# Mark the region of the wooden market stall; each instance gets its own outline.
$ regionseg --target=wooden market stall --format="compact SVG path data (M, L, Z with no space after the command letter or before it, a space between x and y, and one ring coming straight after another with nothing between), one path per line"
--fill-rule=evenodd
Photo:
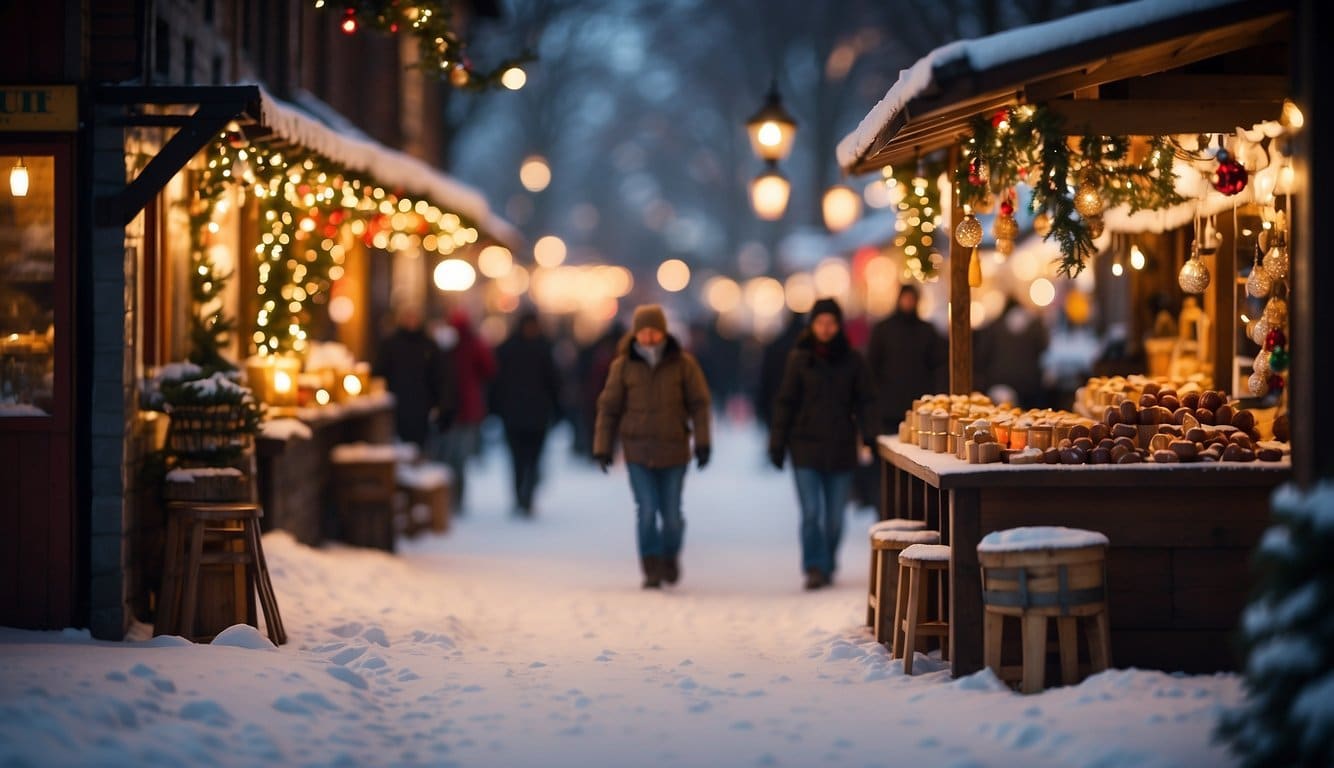
M1273 145L1301 128L1301 115L1291 102L1293 9L1288 3L1219 1L1201 3L1141 0L945 46L917 61L839 147L839 164L855 174L913 161L930 151L947 151L953 188L950 228L974 218L970 206L1014 186L1014 169L988 169L986 159L1017 151L1006 131L1032 127L1048 140L1027 181L1055 228L1068 272L1075 273L1094 255L1098 230L1170 229L1245 204L1268 204L1264 231L1287 232L1266 193L1250 184L1229 185L1228 155L1214 156L1207 135ZM1111 539L1108 566L1113 663L1173 670L1209 671L1237 666L1230 641L1247 594L1249 557L1268 521L1268 494L1292 475L1288 456L1268 463L1142 463L1131 465L974 464L886 435L878 445L883 464L882 515L927 519L950 545L950 648L953 674L968 674L982 667L982 592L975 544L988 532L1023 525L1059 525L1099 529ZM1198 231L1165 240L1181 249L1204 241L1203 260L1194 263L1181 251L1171 263L1221 276L1199 290L1210 326L1214 381L1224 401L1283 387L1284 379L1237 384L1232 362L1239 353L1238 295L1245 299L1244 271L1256 241L1240 246L1241 227L1225 232L1229 246L1212 244ZM972 392L971 284L977 285L975 239L952 236L949 257L949 387L956 396ZM1214 158L1213 185L1227 200L1184 200L1172 175L1184 164L1199 170ZM1265 364L1275 338L1284 346L1285 303L1277 337L1260 333ZM1086 184L1092 184L1097 210L1079 207ZM1067 155L1079 157L1092 171L1062 164ZM1282 204L1286 216L1299 209L1289 194ZM1256 401L1228 402L1229 414Z

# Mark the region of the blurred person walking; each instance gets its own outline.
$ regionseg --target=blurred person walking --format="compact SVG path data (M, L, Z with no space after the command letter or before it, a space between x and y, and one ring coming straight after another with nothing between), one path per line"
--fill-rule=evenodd
M487 413L484 393L487 382L494 377L496 370L495 358L487 344L477 335L465 310L460 308L453 311L438 340L448 351L457 406L450 412L441 411L437 421L439 436L435 447L436 459L450 467L453 479L453 514L463 514L467 464L480 448L480 426Z
M780 470L790 453L801 515L800 530L805 588L811 591L831 584L836 570L845 509L850 495L859 443L872 444L875 438L874 393L870 372L860 353L851 347L844 332L842 309L833 298L819 299L811 309L809 325L788 356L784 376L774 401L769 446L770 461Z
M867 360L877 392L878 431L882 434L896 433L898 424L915 399L924 395L944 391L947 386L947 344L934 327L918 315L919 292L916 286L908 284L901 287L894 312L873 326L867 348Z
M617 440L621 444L637 509L637 541L643 575L643 588L650 589L677 582L680 577L679 559L685 526L681 506L684 479L691 455L691 435L698 468L706 467L711 455L711 404L709 387L699 364L668 331L664 312L658 305L642 305L634 311L631 331L620 343L618 356L612 362L604 387L598 399L593 454L605 473L609 467Z
M552 343L543 333L537 313L526 311L519 315L513 332L496 350L497 374L492 387L491 411L501 418L512 463L516 513L529 518L533 513L533 498L539 479L540 460L548 430L559 412L560 378L554 359Z
M448 357L424 328L421 311L416 305L404 305L396 311L396 329L378 343L372 374L384 378L386 387L395 398L395 430L400 440L416 444L420 448L426 448L433 410L437 415L452 409L455 394Z

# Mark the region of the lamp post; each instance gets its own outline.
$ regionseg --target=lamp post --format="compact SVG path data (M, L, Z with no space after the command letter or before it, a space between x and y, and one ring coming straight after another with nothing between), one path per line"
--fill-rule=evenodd
M780 219L785 212L790 194L790 183L778 168L778 162L787 158L792 150L797 128L796 120L783 107L775 79L771 84L765 103L747 122L746 126L752 149L759 158L765 161L767 167L751 182L750 191L752 205L759 218L771 221Z

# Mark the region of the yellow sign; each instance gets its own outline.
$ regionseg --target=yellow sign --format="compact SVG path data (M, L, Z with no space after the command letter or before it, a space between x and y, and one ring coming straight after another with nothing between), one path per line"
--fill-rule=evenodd
M57 132L77 130L78 120L77 87L70 85L0 85L0 131L17 132Z

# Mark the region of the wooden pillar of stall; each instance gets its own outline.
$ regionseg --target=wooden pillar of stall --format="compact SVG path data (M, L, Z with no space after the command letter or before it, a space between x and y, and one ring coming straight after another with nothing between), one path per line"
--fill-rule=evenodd
M972 364L971 293L968 281L968 275L972 249L961 246L953 236L953 231L964 215L957 189L951 195L951 212L945 236L949 243L948 289L949 293L949 386L951 394L969 394L973 389ZM952 184L960 159L960 151L957 145L950 150L947 172Z

